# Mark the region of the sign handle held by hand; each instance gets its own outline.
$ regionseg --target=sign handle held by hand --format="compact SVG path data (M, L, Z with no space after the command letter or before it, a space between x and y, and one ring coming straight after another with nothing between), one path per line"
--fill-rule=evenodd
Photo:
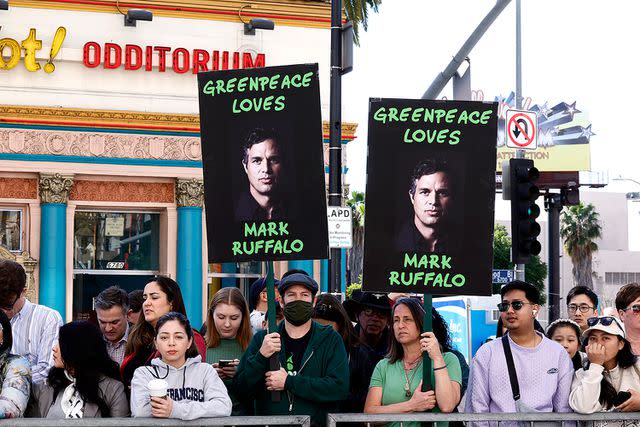
M267 270L266 283L268 305L267 316L268 329L270 333L277 331L276 314L276 305L274 281L274 272L273 261L266 261ZM279 352L272 355L269 359L269 371L277 371L280 369L279 356ZM281 398L281 395L279 391L271 391L271 400L274 402L279 402Z
M432 362L427 353L426 350L423 354L423 374L422 391L425 392L434 389L434 385L431 380L432 370ZM423 299L423 307L425 312L423 320L423 332L432 332L432 294L424 294Z

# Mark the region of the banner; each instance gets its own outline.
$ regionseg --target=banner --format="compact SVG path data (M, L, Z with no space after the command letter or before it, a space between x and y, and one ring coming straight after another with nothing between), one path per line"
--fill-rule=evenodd
M319 84L317 63L265 68L202 73L198 74L202 149L209 262L228 262L270 260L322 259L328 256L328 239Z
M371 99L370 104L365 223L364 277L363 286L368 291L428 293L438 295L490 295L492 271L492 241L494 222L495 166L497 127L497 104L477 102L385 99Z
M471 361L470 348L470 342L469 319L467 308L466 299L462 298L456 298L452 299L446 298L441 300L435 299L432 306L436 309L446 322L453 347L463 354L468 363Z

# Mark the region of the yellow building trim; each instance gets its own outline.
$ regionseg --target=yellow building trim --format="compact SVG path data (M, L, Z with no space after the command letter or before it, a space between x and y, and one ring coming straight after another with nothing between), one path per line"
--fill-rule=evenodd
M245 6L242 10L242 16L245 21L255 17L271 19L278 25L330 29L331 2L304 0L297 1L283 0L248 0L244 1L232 0L202 0L198 1L190 0L149 0L145 1L135 0L121 0L120 9L126 12L129 8L140 8L151 10L155 16L194 19L205 19L240 23L239 11L241 7ZM115 0L11 0L11 7L22 7L59 10L71 10L108 13L118 13Z
M199 132L199 114L175 114L112 110L106 110L71 108L61 108L33 106L0 105L0 123L38 124L80 126L110 125L115 128L119 126L133 128L139 127L143 128L156 127L160 129L179 129L194 132ZM353 139L358 124L342 122L342 139ZM328 121L323 121L323 134L328 135L330 130Z

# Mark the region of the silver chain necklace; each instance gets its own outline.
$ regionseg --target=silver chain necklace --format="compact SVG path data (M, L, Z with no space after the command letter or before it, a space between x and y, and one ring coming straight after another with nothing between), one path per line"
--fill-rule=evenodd
M413 370L413 374L412 372L411 377L410 379L407 374L407 371L404 367L404 361L403 364L403 370L405 378L405 382L404 389L406 398L407 397L411 397L412 395L411 387L411 383L415 375L422 363L422 357L420 357L419 362L414 368L409 369L409 371Z

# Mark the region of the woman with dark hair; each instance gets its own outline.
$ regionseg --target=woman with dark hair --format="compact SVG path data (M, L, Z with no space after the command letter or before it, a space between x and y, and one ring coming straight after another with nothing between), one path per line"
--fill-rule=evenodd
M248 346L252 338L250 316L247 302L239 289L234 287L227 287L219 290L212 299L207 316L207 330L206 341L207 345L206 362L212 364L228 390L233 402L233 415L250 414L249 405L243 406L239 397L242 393L235 392L232 388L232 381L241 358Z
M63 419L68 418L86 418L125 417L129 416L129 407L120 377L117 363L112 360L108 354L102 334L95 325L81 320L63 325L60 329L58 343L53 346L54 367L49 371L47 382L33 385L34 406L29 410L32 417Z
M580 346L580 326L575 322L569 319L558 319L551 323L547 328L546 334L547 338L557 342L565 348L571 358L573 364L574 370L582 369L582 356L579 350Z
M588 329L582 334L582 338L587 340L586 352L589 362L586 368L576 371L573 381L569 401L571 408L577 413L590 414L596 412L609 411L615 407L617 411L632 412L640 411L640 397L637 393L640 389L640 371L636 357L632 354L630 342L626 340L624 328L615 317L605 316L587 318ZM618 425L624 424L607 422L607 426Z
M373 374L364 410L365 413L405 413L431 411L438 412L452 412L460 402L461 370L458 358L450 352L451 346L447 325L436 310L432 308L432 320L433 332L422 332L424 311L419 301L411 298L400 298L394 306L392 314L393 332L390 350L387 356L378 363ZM424 392L421 390L423 373L422 366L423 354L426 350L431 361L431 379L434 390ZM419 426L421 423L402 423L406 426ZM389 425L399 425L397 422Z
M143 291L143 297L142 314L129 334L126 347L125 357L121 366L122 378L128 392L129 391L131 380L136 369L141 366L150 364L151 360L158 355L154 345L155 329L158 319L163 315L169 312L177 312L186 316L186 310L179 285L173 280L164 276L156 276L153 280L146 284ZM206 347L203 337L198 333L194 331L194 340L201 356L204 360L206 353Z
M0 312L0 325L2 329L0 331L0 418L18 418L24 415L30 395L31 385L31 372L29 363L27 359L21 356L10 354L13 342L12 335L12 331L10 321L2 309Z
M320 324L329 325L342 337L349 360L350 377L348 398L340 404L340 412L355 413L362 412L372 374L375 367L375 354L365 345L361 345L358 337L355 333L353 326L345 309L336 297L330 294L320 294L317 299L313 314L313 319Z
M194 342L194 333L187 318L179 313L171 312L161 316L156 325L155 347L161 356L152 360L150 366L142 366L136 369L132 382L131 397L131 410L134 417L153 417L189 420L205 417L230 416L232 405L225 386L211 365L202 361Z

